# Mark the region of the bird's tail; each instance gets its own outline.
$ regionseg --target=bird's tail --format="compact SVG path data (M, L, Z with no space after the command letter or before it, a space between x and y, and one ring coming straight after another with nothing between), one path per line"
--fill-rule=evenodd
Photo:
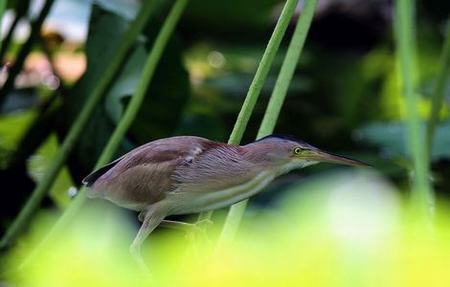
M110 163L96 170L87 176L82 180L83 185L84 185L87 187L91 187L97 180L99 178L109 170L116 165L119 161L120 160L116 160L116 161Z

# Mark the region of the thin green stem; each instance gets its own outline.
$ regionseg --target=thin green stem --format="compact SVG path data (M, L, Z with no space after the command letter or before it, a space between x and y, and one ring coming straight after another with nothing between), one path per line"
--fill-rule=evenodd
M287 92L288 88L296 67L305 42L306 37L313 18L317 0L305 0L303 9L298 21L279 74L273 91L260 128L258 132L257 138L260 138L271 133L273 131ZM246 208L247 199L232 206L229 211L219 241L219 247L232 241L236 234Z
M161 29L158 34L151 50L148 56L139 82L135 92L124 114L109 140L105 148L96 163L96 168L101 167L111 160L125 135L135 118L140 108L152 79L157 66L160 60L164 50L187 4L188 0L177 0L174 4L165 20ZM62 230L66 226L67 226L78 212L86 200L86 189L82 188L76 198L66 210L38 247L37 250Z
M258 67L245 99L238 116L228 141L229 144L239 144L241 140L250 118L263 86L266 78L284 35L286 30L295 11L295 8L298 0L287 0L278 20ZM213 211L203 212L199 215L199 221L211 218Z
M11 43L12 37L13 39L13 34L18 24L21 19L26 13L28 10L29 3L28 0L18 0L14 6L15 6L15 15L13 20L9 28L8 27L8 31L3 39L2 46L0 50L0 60L4 60L3 59ZM5 4L7 1L5 0Z
M248 92L229 139L228 143L233 144L238 144L242 138L243 134L245 130L266 78L270 70L270 68L283 38L286 30L295 11L297 0L288 0L285 5L266 48Z
M155 1L145 1L137 17L130 26L126 33L109 65L105 70L98 84L92 93L88 98L79 115L76 119L57 154L51 163L47 171L43 177L38 183L31 196L21 210L19 214L8 229L0 242L0 248L4 248L13 242L18 235L30 220L44 197L51 187L59 172L76 143L95 108L105 94L113 79L120 69L122 63L126 56L129 49L131 48L140 32L144 27L153 11Z
M400 66L400 72L406 108L407 141L413 162L413 202L418 214L422 217L428 217L432 214L433 204L433 199L432 190L429 181L429 166L427 161L425 141L420 125L420 120L417 109L418 105L418 97L415 91L415 84L417 76L415 74L417 70L414 63L415 46L414 39L414 3L409 0L396 0L395 30L397 50Z
M0 91L0 108L6 99L9 92L14 86L15 79L22 69L24 63L26 59L38 37L41 31L42 25L50 10L55 0L47 0L44 5L37 19L32 22L30 35L27 40L23 45L17 56L16 60L14 64L11 68L9 72L8 77L1 90Z
M447 27L447 31L445 40L443 45L439 62L439 67L438 74L434 88L432 96L432 106L429 118L427 124L427 139L428 157L430 160L431 155L434 132L435 132L436 125L439 119L439 114L444 102L445 89L446 85L446 81L450 74L450 22L448 22Z
M3 18L4 10L5 12L7 0L0 0L0 28L2 23ZM3 38L0 32L0 52L2 49L2 38Z

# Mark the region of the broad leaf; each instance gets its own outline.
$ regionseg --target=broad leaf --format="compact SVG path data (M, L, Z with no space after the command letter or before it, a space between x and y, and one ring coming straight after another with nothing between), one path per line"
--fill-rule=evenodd
M380 122L378 123L374 123L363 127L358 130L356 134L361 141L370 143L380 148L383 154L388 157L405 156L409 154L406 143L406 128L404 124L398 123L384 123ZM450 121L446 121L438 125L434 136L431 155L431 160L436 161L442 158L450 158ZM422 126L422 130L424 130L424 123Z

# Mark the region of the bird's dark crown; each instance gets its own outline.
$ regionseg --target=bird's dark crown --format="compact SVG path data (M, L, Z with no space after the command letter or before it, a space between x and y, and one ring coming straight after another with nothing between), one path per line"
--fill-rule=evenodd
M310 144L298 139L291 135L271 134L272 135L269 135L259 139L256 141L254 142L257 142L269 139L281 139L288 140L299 143L299 144L307 146L310 146Z

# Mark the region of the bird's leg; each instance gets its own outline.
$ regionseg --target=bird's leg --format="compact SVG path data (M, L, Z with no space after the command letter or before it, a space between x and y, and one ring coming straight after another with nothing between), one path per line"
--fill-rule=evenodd
M213 222L209 219L202 219L195 223L191 223L169 220L161 220L159 224L160 227L168 228L183 231L188 239L192 244L193 246L197 246L198 238L202 239L202 243L208 242L209 244L209 239L206 230L207 226L211 226ZM138 217L139 221L144 222L149 210L144 210L139 213Z
M139 265L144 269L148 269L142 257L140 249L142 244L148 236L163 220L166 215L153 207L145 212L144 216L142 211L140 215L143 222L134 240L130 247L130 252Z
M160 225L161 227L168 228L185 231L190 231L194 229L198 229L196 230L202 229L202 230L213 223L212 221L208 219L204 219L199 221L195 223L190 223L177 221L167 220L163 220Z
M185 222L168 220L164 220L160 223L160 227L178 230L186 232L190 231L193 228L195 228L195 224Z
M184 231L188 232L194 229L201 230L199 229L203 230L205 229L209 226L213 224L213 222L209 219L204 219L200 220L195 223L190 223L178 221L168 220L162 220L159 226L162 227L167 228ZM147 212L146 210L139 212L138 219L139 221L143 222L145 218L145 216Z

